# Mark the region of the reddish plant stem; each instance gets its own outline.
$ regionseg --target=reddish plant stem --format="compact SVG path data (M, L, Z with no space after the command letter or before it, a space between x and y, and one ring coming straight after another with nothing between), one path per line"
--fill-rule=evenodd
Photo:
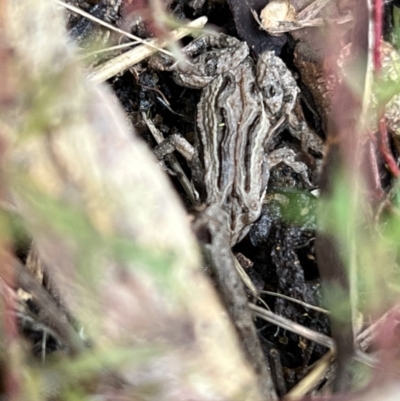
M374 48L373 53L374 69L377 73L381 68L381 48L382 32L383 10L383 5L382 0L375 0L374 3Z
M385 108L381 105L378 109L379 129L379 149L384 159L391 174L397 178L400 176L400 171L394 158L390 148L385 117ZM382 0L374 0L374 36L373 59L375 74L379 74L382 67L381 56L382 29L383 15L383 4Z
M397 178L400 177L400 171L390 149L388 135L384 113L384 107L382 111L381 109L378 114L380 118L379 123L379 147L382 155L386 163L389 170L393 176Z
M380 201L384 198L385 194L381 184L380 176L378 159L377 155L378 155L379 144L378 138L374 135L370 134L367 143L367 151L368 153L367 158L370 163L368 167L371 172L370 173L371 181L370 185L371 191L371 201Z

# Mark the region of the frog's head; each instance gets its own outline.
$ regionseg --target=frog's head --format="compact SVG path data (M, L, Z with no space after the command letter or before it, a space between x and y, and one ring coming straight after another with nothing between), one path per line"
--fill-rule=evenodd
M294 82L294 80L283 61L271 50L260 55L257 65L257 71L256 75L257 79L257 83L264 99L264 104L271 117L280 118L285 107L286 99L288 90L288 86L293 86L292 82L288 82L288 73Z

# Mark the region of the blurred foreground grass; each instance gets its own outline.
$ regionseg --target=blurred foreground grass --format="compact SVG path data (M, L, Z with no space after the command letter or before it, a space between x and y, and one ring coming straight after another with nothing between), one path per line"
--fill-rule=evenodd
M217 399L260 400L257 379L242 355L235 334L211 284L201 271L199 250L190 229L183 206L146 147L126 126L124 115L107 88L94 85L88 81L76 61L64 30L60 11L52 1L40 0L9 1L1 0L0 6L2 65L7 84L0 93L1 149L2 164L0 190L2 203L9 212L17 215L19 219L0 216L2 225L1 280L1 395L8 400L144 399L148 400ZM33 282L29 274L13 275L16 271L23 273L17 261L11 256L14 240L10 233L25 231L34 240L27 264L43 285ZM16 328L16 316L21 324L29 327L42 362L33 357L28 345ZM30 288L32 300L26 303L27 294L20 294L21 282ZM67 327L73 336L60 336L60 327ZM24 229L10 227L9 222L17 220ZM41 308L34 307L40 301Z

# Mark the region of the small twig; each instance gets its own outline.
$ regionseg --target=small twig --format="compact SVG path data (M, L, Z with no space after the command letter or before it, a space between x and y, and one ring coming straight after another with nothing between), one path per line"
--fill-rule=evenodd
M127 48L135 45L139 43L138 41L134 41L126 43L125 43L100 49L90 52L86 53L80 57L78 57L78 60L83 60L90 57L103 53L110 52L115 50L119 50Z
M244 269L235 256L235 266L238 273L241 279L249 291L251 292L252 296L256 297L258 300L259 296L259 292L253 283Z
M189 35L194 30L203 28L207 22L207 18L203 16L187 24L187 25L172 31L167 39L154 39L143 42L146 44L138 46L133 49L118 56L113 59L106 62L94 69L92 73L88 75L94 82L98 83L103 82L133 66L134 65L150 56L156 52L161 48L165 47L173 41L179 40L185 36Z
M269 311L270 309L266 302L260 297L260 293L257 289L248 275L239 262L236 256L234 254L234 257L235 267L237 271L240 278L246 287L250 292L254 298L258 300L261 304L262 303Z
M286 384L284 379L283 370L281 362L280 354L278 350L274 348L272 348L269 353L271 369L273 376L278 395L281 399L287 392Z
M310 309L326 314L331 314L328 310L318 307L297 299L281 294L274 292L263 290L258 291L259 294L264 294L273 296L285 299L292 302L299 304L306 308Z
M193 205L198 204L198 199L190 181L183 170L180 164L175 155L171 154L167 156L167 157L170 164L172 168L177 175L177 177L186 193ZM162 142L164 138L163 134L156 128L151 120L147 117L146 113L142 112L142 117L146 123L151 133L158 144Z
M249 306L254 315L269 322L299 335L307 339L324 346L328 348L334 349L334 343L333 339L323 334L317 332L292 321L288 319L266 310L251 303L249 303Z
M159 95L157 98L171 113L176 115L180 117L185 117L185 115L177 112L172 109L170 103L164 94L161 90L155 87L145 86L147 85L140 84L140 86L144 89L149 90L147 91L152 91L158 94Z

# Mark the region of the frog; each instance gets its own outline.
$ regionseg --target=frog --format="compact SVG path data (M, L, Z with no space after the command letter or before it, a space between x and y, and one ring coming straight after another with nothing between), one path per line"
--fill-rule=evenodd
M194 147L184 138L178 134L171 135L154 150L159 159L176 149L187 159L192 172L192 178L200 196L200 201L206 208L212 205L227 214L230 245L233 246L245 237L252 223L261 215L262 202L267 188L270 169L283 161L309 183L307 167L304 163L296 160L296 153L290 148L272 149L275 144L275 138L287 126L293 135L300 138L305 129L304 123L300 123L293 111L298 100L299 89L293 75L281 59L271 50L260 55L256 64L250 56L250 50L246 43L225 34L208 34L194 41L185 48L185 54L191 57L189 65L178 66L174 72L174 79L178 84L192 88L203 89L197 109L197 121L198 133L197 142ZM318 143L316 152L322 152L322 144Z

